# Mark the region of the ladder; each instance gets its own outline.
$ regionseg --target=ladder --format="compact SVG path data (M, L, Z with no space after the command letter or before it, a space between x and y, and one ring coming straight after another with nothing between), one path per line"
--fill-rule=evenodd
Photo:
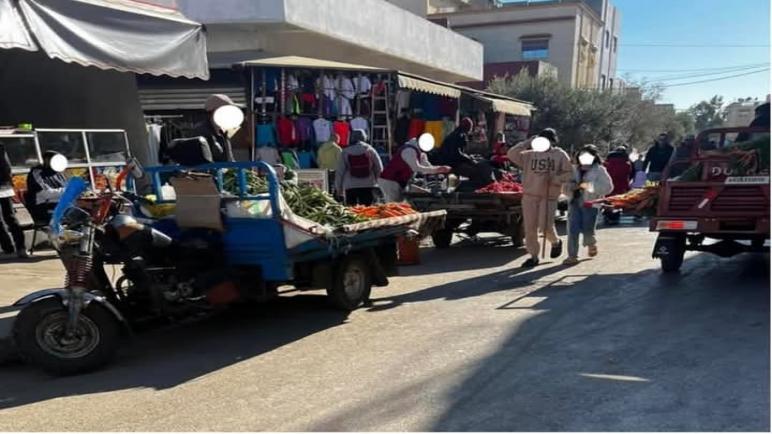
M373 88L371 100L370 120L371 138L371 145L381 152L385 152L390 156L392 152L392 131L390 115L390 101L391 79L389 74L378 74L376 84ZM383 87L382 93L375 92L378 87Z

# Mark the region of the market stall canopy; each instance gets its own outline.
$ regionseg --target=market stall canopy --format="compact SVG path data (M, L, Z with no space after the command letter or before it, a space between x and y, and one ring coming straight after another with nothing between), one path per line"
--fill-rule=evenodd
M270 67L293 68L321 69L339 71L356 71L379 72L387 72L386 70L367 66L340 62L299 56L279 56L275 57L267 57L241 62L238 65L253 67Z
M466 88L465 94L489 106L491 111L509 114L519 116L530 116L535 107L528 103L505 97L484 92L480 92L470 88Z
M204 29L201 24L188 20L175 11L128 0L0 0L0 48L17 48L33 51L41 49L50 57L70 63L128 72L179 77L209 79L209 72L206 54L206 41Z
M399 87L448 97L457 98L461 96L461 90L455 86L446 84L411 74L400 72L399 71L398 78Z

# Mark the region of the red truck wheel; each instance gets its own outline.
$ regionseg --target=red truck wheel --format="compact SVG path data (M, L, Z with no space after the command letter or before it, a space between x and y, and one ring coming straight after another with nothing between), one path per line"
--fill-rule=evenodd
M686 239L682 236L674 236L669 234L665 235L663 233L657 243L657 250L661 264L661 268L664 273L675 273L681 268L686 250Z

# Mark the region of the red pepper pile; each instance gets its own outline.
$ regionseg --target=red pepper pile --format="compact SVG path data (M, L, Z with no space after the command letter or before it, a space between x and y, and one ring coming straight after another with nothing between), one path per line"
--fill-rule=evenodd
M480 189L476 190L477 193L518 193L522 192L522 185L516 182L511 174L505 173L503 176L501 181L497 181L490 184Z

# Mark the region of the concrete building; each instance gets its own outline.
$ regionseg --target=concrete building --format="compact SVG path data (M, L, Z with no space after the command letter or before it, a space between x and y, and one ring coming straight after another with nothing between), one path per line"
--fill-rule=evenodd
M453 6L449 5L433 9L438 12L429 14L428 18L484 45L484 64L512 63L538 60L552 64L557 68L558 79L572 86L603 89L616 87L616 67L622 16L609 0L553 0L549 1L527 1L502 3L497 1ZM512 70L513 75L520 71Z
M189 18L207 25L209 60L212 68L227 68L234 63L267 56L300 56L401 70L441 81L454 82L483 79L483 49L481 44L429 21L424 16L429 7L425 0L408 1L404 0L259 0L176 0L176 7Z
M725 109L726 114L726 118L723 125L725 127L741 127L748 126L753 120L755 116L755 109L764 102L757 100L741 100L728 104Z

